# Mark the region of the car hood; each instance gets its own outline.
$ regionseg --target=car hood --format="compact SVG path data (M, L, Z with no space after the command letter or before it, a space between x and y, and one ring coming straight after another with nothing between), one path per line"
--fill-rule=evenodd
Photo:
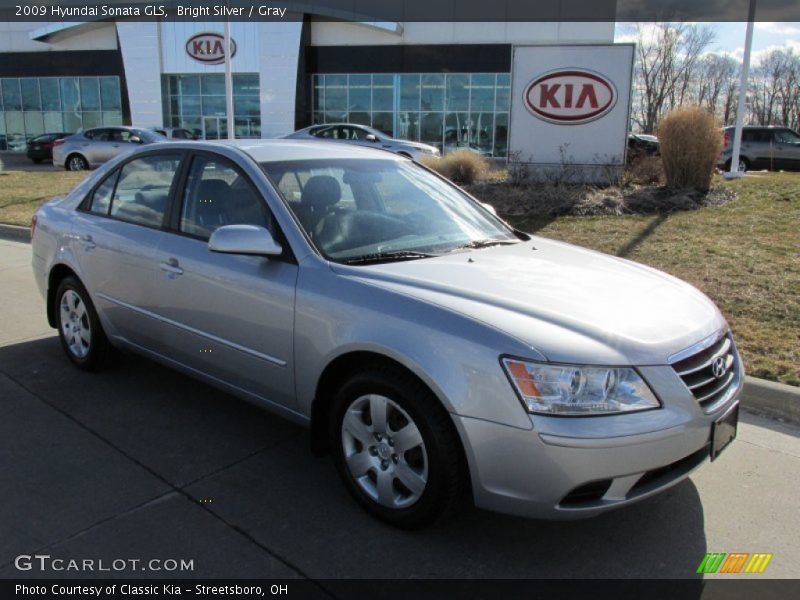
M666 274L642 265L563 243L536 237L529 242L450 254L434 258L358 267L335 264L332 268L339 274L419 299L462 314L506 333L549 360L590 364L644 365L665 364L670 356L704 339L727 325L716 305L694 287Z

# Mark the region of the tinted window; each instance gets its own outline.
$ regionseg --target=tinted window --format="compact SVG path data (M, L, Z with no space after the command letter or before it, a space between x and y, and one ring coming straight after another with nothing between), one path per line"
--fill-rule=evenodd
M106 178L104 182L95 190L90 201L89 209L92 213L104 215L108 214L115 185L120 171L115 171L113 174Z
M793 131L789 130L780 130L775 132L775 141L779 143L792 144L800 144L800 136Z
M223 225L246 224L262 226L272 230L270 215L260 195L243 175L226 160L203 157L194 157L185 190L180 226L180 230L188 234L207 239L215 229Z
M110 215L134 223L155 227L161 226L168 201L170 188L180 161L179 155L156 155L142 157L126 163L122 168L113 198Z
M173 131L173 137L176 139L193 139L192 133L187 130L183 129L177 129Z

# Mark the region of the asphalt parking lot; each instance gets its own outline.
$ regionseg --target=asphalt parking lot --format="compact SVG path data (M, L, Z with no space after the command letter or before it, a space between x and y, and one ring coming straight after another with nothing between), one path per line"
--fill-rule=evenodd
M707 464L686 481L657 497L585 522L547 522L518 519L471 509L429 530L405 533L371 520L348 496L328 459L312 458L303 429L185 377L140 358L128 357L103 374L86 374L70 366L45 318L43 304L30 273L30 245L0 240L0 287L4 296L0 322L0 485L4 497L0 517L0 577L93 576L89 573L20 572L13 563L17 555L44 553L65 559L166 558L194 560L194 571L174 575L207 578L339 578L471 578L693 577L705 552L769 552L775 555L762 577L798 577L800 549L797 483L800 479L800 428L743 413L738 439L712 466ZM120 571L111 576L160 577L164 573Z

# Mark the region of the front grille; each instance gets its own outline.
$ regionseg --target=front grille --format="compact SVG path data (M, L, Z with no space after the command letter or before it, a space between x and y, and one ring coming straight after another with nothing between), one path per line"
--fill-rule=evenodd
M671 365L687 386L702 407L708 412L713 410L727 399L729 391L737 378L738 366L732 338L728 332L718 340L706 348Z

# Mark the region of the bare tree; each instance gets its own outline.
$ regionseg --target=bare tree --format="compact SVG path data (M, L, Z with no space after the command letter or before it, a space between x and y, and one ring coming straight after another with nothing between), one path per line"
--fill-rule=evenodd
M800 57L790 50L774 50L763 55L754 69L748 88L749 122L758 125L778 125L796 128L798 124L800 103L800 92L798 88L800 81Z
M663 22L645 25L636 24L637 52L636 61L638 106L633 120L645 133L653 133L662 114L667 110L683 103L690 93L696 70L699 62L709 44L714 40L714 32L710 27L683 23Z

